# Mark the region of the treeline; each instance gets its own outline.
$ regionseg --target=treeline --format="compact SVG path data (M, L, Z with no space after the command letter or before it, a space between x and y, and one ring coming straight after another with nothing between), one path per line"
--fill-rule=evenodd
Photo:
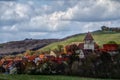
M120 28L118 27L112 27L102 26L101 29L103 31L116 32L120 32Z

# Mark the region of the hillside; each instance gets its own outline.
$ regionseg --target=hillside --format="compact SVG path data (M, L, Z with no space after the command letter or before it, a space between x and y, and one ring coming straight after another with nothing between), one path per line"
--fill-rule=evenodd
M51 43L59 41L58 39L41 39L43 40L35 39L24 39L26 40L18 41L14 41L1 44L0 45L0 55L4 55L15 54L22 53L27 50L37 50Z
M114 41L119 44L120 44L120 32L104 32L99 30L97 31L92 32L93 38L95 39L96 43L100 45L101 46L106 43L110 41ZM64 45L62 46L70 44L73 42L83 42L84 36L85 38L86 33L82 33L84 34L78 34L67 37L63 39L62 40L61 42L57 42L44 47L45 48L43 48L39 50L44 50L53 49L57 48L57 45Z
M16 54L25 52L27 50L42 50L46 51L52 49L50 50L57 48L57 45L62 45L64 46L72 43L73 42L83 42L84 36L85 38L85 33L81 33L83 34L78 34L66 37L62 39L41 39L43 40L37 39L27 39L20 41L14 41L1 44L0 45L0 55L5 55ZM93 32L92 33L92 34L97 44L98 43L100 46L103 46L101 45L110 41L116 41L119 45L120 43L120 33L116 32L105 32L99 31L95 31Z

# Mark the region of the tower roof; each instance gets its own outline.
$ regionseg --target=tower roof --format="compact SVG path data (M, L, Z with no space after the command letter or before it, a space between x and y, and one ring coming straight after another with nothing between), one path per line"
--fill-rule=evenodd
M89 40L94 40L90 32L88 32L85 37L84 40L84 41Z

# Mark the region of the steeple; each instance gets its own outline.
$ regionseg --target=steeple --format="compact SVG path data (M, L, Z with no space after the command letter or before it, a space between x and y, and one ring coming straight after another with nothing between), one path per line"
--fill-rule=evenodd
M92 41L94 40L90 32L88 32L85 37L84 40L85 41L89 41L87 40Z

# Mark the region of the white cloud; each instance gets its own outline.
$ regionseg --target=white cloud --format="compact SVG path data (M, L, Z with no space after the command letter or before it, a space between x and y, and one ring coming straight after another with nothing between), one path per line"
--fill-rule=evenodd
M95 21L103 21L116 20L120 18L120 11L118 10L120 7L120 3L113 2L109 0L104 1L102 0L91 0L87 1L79 1L78 4L71 8L70 8L67 10L63 12L58 12L55 14L63 14L61 15L62 19L70 20L81 21L85 22L92 21L90 22Z
M17 21L27 19L32 15L31 12L32 10L33 12L33 10L31 6L27 4L23 4L14 2L0 2L1 7L2 6L0 10L1 10L0 13L1 14L0 17L1 20L16 20Z
M74 0L65 1L67 0L48 1L44 1L34 0L36 1L28 0L30 1L25 1L21 2L17 1L13 2L0 2L0 29L1 27L0 34L1 32L0 36L4 36L5 37L1 40L0 41L19 40L27 38L63 38L63 37L77 33L82 33L87 31L91 31L99 29L102 25L113 26L120 26L119 24L120 20L120 12L119 10L120 6L120 2L116 1L108 0L78 0L72 1Z

